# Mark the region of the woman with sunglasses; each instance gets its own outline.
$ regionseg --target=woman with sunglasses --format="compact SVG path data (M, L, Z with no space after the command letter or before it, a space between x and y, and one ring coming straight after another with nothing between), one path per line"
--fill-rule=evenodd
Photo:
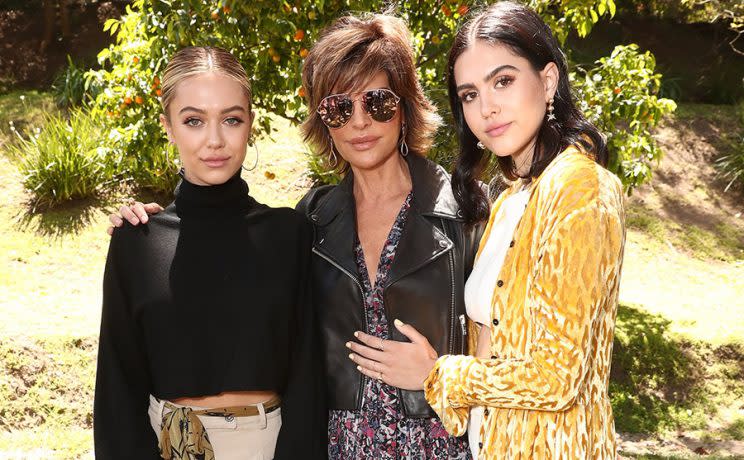
M423 369L403 379L404 384L424 388L427 398L451 434L468 434L475 459L615 459L617 455L612 410L607 392L625 234L623 189L618 178L604 168L609 155L602 135L579 111L571 94L566 61L547 25L529 7L503 0L475 16L458 31L449 55L448 91L461 145L461 149L453 179L457 199L468 223L488 221L473 272L467 283L465 296L475 344L474 356L447 354L434 361L410 359L427 351L426 343L417 343L420 352L396 359L398 368ZM496 155L503 174L513 183L496 201L489 216L488 201L476 182L488 160L488 151ZM359 349L368 358L361 363L366 376L379 372L376 349ZM383 368L392 375L396 369Z
M360 374L351 343L359 339L392 357L434 360L441 354L466 352L464 289L479 237L478 230L465 228L445 170L425 158L440 120L418 82L409 32L403 20L389 15L344 16L325 29L305 60L302 77L310 113L302 127L306 140L345 176L339 185L314 188L297 205L315 226L312 268L314 302L317 306L325 349L329 409L329 457L335 459L392 458L462 459L470 457L465 438L450 437L426 401L420 384L403 385L399 376L387 375L381 365L370 376ZM421 374L421 368L406 371ZM414 343L432 344L418 348Z
M162 123L170 141L177 146L183 167L174 202L146 225L121 227L113 234L106 263L94 409L94 431L96 459L248 460L326 458L325 425L327 412L323 404L322 368L309 289L311 227L295 210L270 208L255 201L248 193L248 186L240 177L254 115L251 109L251 87L244 69L229 52L213 47L188 47L177 52L168 63L162 78Z

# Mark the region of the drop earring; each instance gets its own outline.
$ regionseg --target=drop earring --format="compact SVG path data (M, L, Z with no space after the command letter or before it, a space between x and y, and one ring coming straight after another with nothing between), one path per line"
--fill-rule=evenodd
M407 144L405 140L406 132L406 126L405 122L403 122L401 128L401 141L399 147L400 154L404 157L408 156L409 150Z
M331 167L331 169L335 169L338 163L337 156L335 152L335 147L332 138L329 134L329 141L330 147L329 160L328 160Z
M477 148L481 150L483 150L485 149L485 145L480 141L478 141L477 144Z
M555 99L551 98L548 103L547 115L547 119L548 121L552 121L556 120L556 118L554 112L554 104L553 106L554 100Z

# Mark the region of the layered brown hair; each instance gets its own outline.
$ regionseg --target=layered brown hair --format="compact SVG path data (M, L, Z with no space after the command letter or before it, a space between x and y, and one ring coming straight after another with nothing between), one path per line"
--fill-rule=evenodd
M325 29L305 60L302 72L302 81L309 113L301 128L305 141L312 146L317 154L327 157L331 150L328 129L323 123L316 111L323 98L334 93L347 92L359 89L381 71L386 72L390 85L390 89L400 97L406 125L405 140L410 152L425 157L433 143L433 137L441 122L435 107L424 93L417 74L410 34L405 21L391 14L367 14L342 16ZM347 165L341 164L342 170L347 170Z
M160 99L165 116L169 117L169 106L175 96L175 92L179 83L188 78L208 72L216 72L236 80L241 86L249 101L248 111L250 112L252 101L252 92L250 82L245 70L238 60L230 53L222 48L205 46L194 46L180 49L172 56L167 65L162 78L162 95Z

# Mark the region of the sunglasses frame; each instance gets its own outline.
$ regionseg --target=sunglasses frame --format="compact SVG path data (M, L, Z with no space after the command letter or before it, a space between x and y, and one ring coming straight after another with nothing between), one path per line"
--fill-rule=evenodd
M339 129L346 125L352 118L355 108L355 102L361 98L354 98L351 97L352 94L358 94L361 96L374 91L383 91L392 94L395 99L396 108L395 113L402 98L390 89L386 88L374 88L353 93L339 93L328 95L321 100L316 111L324 125L330 129ZM320 113L321 107L326 100L337 96L347 96L352 103L352 111L348 119L342 124L340 126L334 127L329 126L323 119L323 117ZM394 118L395 114L388 120L382 121L375 120L367 109L365 104L363 102L363 107L366 114L371 117L374 121L382 123L388 123Z

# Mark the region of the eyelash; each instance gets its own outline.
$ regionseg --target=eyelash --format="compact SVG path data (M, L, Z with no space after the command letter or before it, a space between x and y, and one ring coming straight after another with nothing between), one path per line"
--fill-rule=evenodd
M197 127L203 122L198 118L190 117L184 120L183 124L190 127ZM228 123L228 126L237 126L243 123L243 120L237 117L229 117L224 120L226 122L235 120L232 122ZM192 122L199 122L193 125Z
M504 88L511 84L514 80L514 77L510 76L501 76L496 79L494 83L494 88ZM473 91L464 93L460 97L461 103L467 103L471 102L477 95L477 93Z

